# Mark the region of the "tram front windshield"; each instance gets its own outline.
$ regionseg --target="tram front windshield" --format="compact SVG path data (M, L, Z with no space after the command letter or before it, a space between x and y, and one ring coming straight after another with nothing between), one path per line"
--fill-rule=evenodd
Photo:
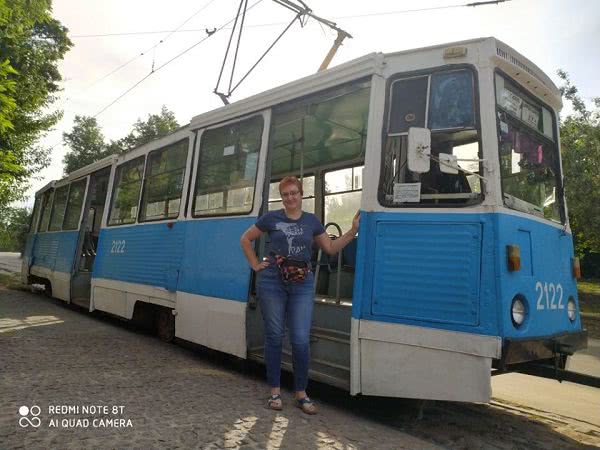
M564 221L560 184L560 165L555 133L555 119L549 109L534 100L506 78L496 74L496 96L499 133L499 153L504 203L508 207L559 222Z

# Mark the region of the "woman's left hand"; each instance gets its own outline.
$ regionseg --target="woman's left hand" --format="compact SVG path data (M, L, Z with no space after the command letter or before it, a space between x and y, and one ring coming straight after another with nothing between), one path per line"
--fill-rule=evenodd
M359 229L360 215L360 211L357 211L352 221L352 228L353 234L356 234L357 233Z

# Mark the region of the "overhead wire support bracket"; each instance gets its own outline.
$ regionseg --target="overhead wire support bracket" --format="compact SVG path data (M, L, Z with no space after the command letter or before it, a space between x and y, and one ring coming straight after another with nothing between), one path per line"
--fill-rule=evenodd
M336 40L323 61L319 68L319 72L326 69L345 38L353 38L350 34L338 27L336 23L320 17L314 14L310 8L302 1L298 0L299 4L294 3L290 0L272 0L276 3L296 13L293 19L241 79L232 88L234 75L238 57L248 0L240 0L238 10L222 64L217 82L213 92L222 100L225 105L230 104L229 99L232 94L257 66L281 38L286 33L296 20L300 21L301 26L305 26L307 18L312 18L334 30L338 33ZM232 68L229 81L228 92L220 92L219 88L234 36L237 30L238 34L236 48L232 63ZM238 22L240 23L238 32Z
M289 29L296 20L301 20L302 15L298 13L256 62L240 80L232 87L234 74L237 61L245 17L247 2L249 0L241 0L240 4L225 55L217 83L213 92L220 97L225 105L229 104L229 98L239 85L243 82L281 38ZM231 46L231 42L236 31L238 20L241 14L242 14L235 53L233 59L228 91L226 94L218 90L226 63L229 52Z
M320 17L314 14L312 11L303 1L299 0L300 6L289 0L272 0L275 2L291 10L308 17L312 18L334 30L338 33L335 41L319 68L318 72L326 70L345 38L353 38L350 34L344 30L338 27L336 23Z

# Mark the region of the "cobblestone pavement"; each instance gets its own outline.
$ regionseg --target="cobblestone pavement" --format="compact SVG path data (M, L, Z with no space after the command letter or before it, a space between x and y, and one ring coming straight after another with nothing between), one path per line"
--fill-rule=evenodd
M56 300L22 291L10 291L0 286L0 449L150 448L231 448L264 449L275 448L334 449L537 448L582 448L581 440L556 430L563 425L562 418L535 421L526 412L497 405L468 405L440 402L426 409L423 420L417 420L415 402L387 399L355 399L337 389L316 384L310 390L320 407L318 416L308 416L292 406L290 390L284 392L284 411L276 412L264 408L267 385L263 380L261 368L239 364L236 360L208 350L164 343L153 337L134 330L117 320L76 310Z
M286 409L279 413L264 408L267 387L259 375L236 370L226 359L207 351L186 349L128 329L116 321L97 318L61 305L59 301L18 291L0 291L0 352L3 369L0 384L0 448L168 448L355 448L437 448L434 444L381 424L352 418L352 413L321 403L321 414L311 417L292 407L290 392L284 397ZM40 406L41 425L36 429L25 421L27 428L19 426L19 408L23 406ZM93 427L108 424L100 419L125 419L124 427ZM79 414L60 414L57 406L80 406ZM105 405L110 409L106 415L91 408ZM50 419L56 419L57 427L50 427ZM33 421L34 409L26 417ZM112 406L123 407L114 414ZM63 429L64 418L69 427Z

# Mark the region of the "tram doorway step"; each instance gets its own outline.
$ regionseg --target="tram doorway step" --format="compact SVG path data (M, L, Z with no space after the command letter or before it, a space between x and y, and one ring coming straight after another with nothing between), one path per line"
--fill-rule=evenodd
M311 342L310 346L311 356L309 377L312 379L344 389L349 390L350 384L350 349L349 334L333 330L314 327L311 330ZM286 335L284 345L282 359L282 368L287 371L292 372L292 364L291 349ZM249 349L248 354L248 359L259 361L264 363L264 346Z
M89 297L73 297L70 302L80 307L87 309L89 309L90 305L90 301Z

